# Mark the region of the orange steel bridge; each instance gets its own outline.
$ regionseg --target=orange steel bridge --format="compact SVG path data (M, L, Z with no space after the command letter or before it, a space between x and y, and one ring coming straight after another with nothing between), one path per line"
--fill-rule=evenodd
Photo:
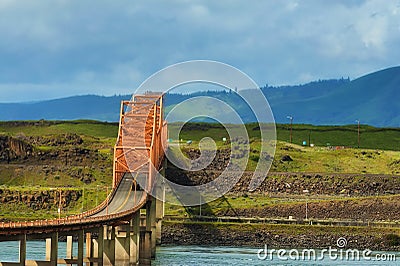
M138 265L151 265L151 259L155 257L155 245L161 241L161 220L163 216L163 201L156 199L155 178L157 172L164 173L164 153L167 146L167 125L163 118L163 95L150 93L142 95L135 95L131 101L122 101L121 106L118 138L114 150L113 175L113 189L104 202L93 209L80 214L59 219L22 222L0 222L0 241L8 241L12 240L20 242L19 255L19 262L0 262L0 266L25 265L55 265L59 264L76 265ZM26 242L33 239L46 239L46 254L43 261L31 261L26 258ZM58 258L58 240L60 236L67 239L67 251L66 258ZM76 238L78 243L78 256L73 256L72 246Z

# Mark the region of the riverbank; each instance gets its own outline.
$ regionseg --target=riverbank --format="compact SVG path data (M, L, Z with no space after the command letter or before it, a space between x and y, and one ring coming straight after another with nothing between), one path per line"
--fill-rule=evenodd
M227 223L187 222L174 222L164 221L162 227L162 244L169 245L198 245L221 246L241 246L258 247L262 248L266 244L271 247L278 248L316 248L320 249L329 247L336 248L338 238L345 238L347 242L346 248L350 248L378 250L385 250L400 251L400 228L368 227L342 226L293 225L271 224Z

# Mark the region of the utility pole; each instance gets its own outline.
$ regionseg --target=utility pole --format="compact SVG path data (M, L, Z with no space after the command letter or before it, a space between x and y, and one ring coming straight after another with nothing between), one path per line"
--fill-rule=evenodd
M98 206L98 195L99 185L97 185L96 188L96 206Z
M85 192L85 188L83 185L82 199L82 205L81 209L82 207L82 213L84 210L84 202Z
M360 121L358 118L356 121L358 124L358 148L360 148Z
M199 190L199 215L201 218L202 214L202 209L201 194Z
M106 201L107 199L106 211L106 215L108 215L108 211L109 201L108 195L109 197L108 192L108 186L106 187L107 191L107 196Z
M290 143L292 143L292 128L293 120L293 116L287 116L288 119L290 119Z
M60 220L61 216L61 205L62 207L61 203L62 197L61 192L62 192L60 188L59 191L59 200L58 213L58 217Z
M305 219L308 220L308 195L309 191L310 190L307 189L303 190L303 193L307 194L306 195L306 204L305 215Z

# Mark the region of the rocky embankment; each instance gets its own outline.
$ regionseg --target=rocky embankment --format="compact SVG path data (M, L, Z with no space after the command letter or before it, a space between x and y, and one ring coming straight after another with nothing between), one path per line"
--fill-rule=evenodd
M0 161L5 161L8 163L15 160L20 159L26 159L34 155L33 148L33 146L29 144L29 143L19 139L8 136L0 136Z
M306 173L284 173L271 172L265 176L265 181L252 193L272 193L303 194L306 190L308 194L322 195L339 195L356 196L387 195L400 194L400 176L396 175L366 174ZM229 150L222 150L217 152L213 161L205 168L199 171L185 171L174 167L170 163L167 172L167 177L177 183L184 185L194 185L205 184L219 177L228 164L231 155ZM254 173L252 172L244 172L241 176L239 180L230 191L234 193L249 193L249 185ZM200 157L200 151L196 149L190 149L185 152L189 158L196 159ZM235 171L227 174L226 179L235 179L239 176ZM282 158L282 160L289 160L290 158ZM195 162L199 165L203 162Z
M400 238L398 229L378 228L353 228L350 230L345 227L337 227L333 228L309 226L297 226L258 224L239 224L241 225L214 223L216 224L198 223L163 223L162 232L162 243L176 245L200 245L223 246L246 246L263 248L266 243L271 248L316 248L320 249L330 247L337 248L337 239L342 237L346 238L347 242L346 248L352 248L378 250L400 250Z
M97 149L90 149L84 146L82 138L78 135L74 134L60 134L62 135L46 136L24 136L24 135L16 137L6 136L0 136L0 163L20 163L29 164L42 163L45 161L50 161L54 165L78 165L89 164L99 160L99 155ZM40 147L47 147L44 149Z
M82 191L77 190L60 190L26 191L18 191L0 188L0 204L15 204L22 203L33 210L49 210L52 208L58 207L60 202L60 191L61 191L61 207L66 208L75 203L82 195Z
M270 172L262 183L255 191L251 191L251 193L270 193L303 194L306 189L308 194L323 195L339 195L358 196L387 195L400 194L400 176L363 174L337 174L315 173L278 173ZM167 176L172 178L180 184L187 185L196 185L208 183L221 175L222 171L205 170L201 171L184 171L170 166L167 170ZM230 191L239 194L250 193L249 189L250 180L253 178L253 172L244 172L240 179ZM226 178L237 178L236 173L231 173Z
M15 179L21 179L25 180L24 182L15 181L15 185L25 184L26 180L27 175L34 179L38 178L59 180L61 178L71 177L80 181L84 184L89 184L95 181L98 175L107 176L111 176L111 160L109 156L101 153L89 143L85 143L83 139L77 134L58 134L60 135L42 136L31 136L19 135L14 137L4 135L0 137L0 180L5 181L4 178ZM26 183L34 185L34 181L32 179L30 183Z
M252 207L242 207L234 209L228 206L214 209L204 206L203 211L204 215L219 216L229 216L275 218L287 218L291 216L295 219L304 219L307 210L308 217L316 219L331 219L373 221L400 221L400 176L392 175L366 174L340 174L318 173L286 173L270 172L256 190L249 192L249 184L253 177L254 172L243 172L238 181L229 192L229 197L245 197L253 201ZM226 167L229 161L229 151L219 151L210 166L203 170L197 171L185 171L171 166L167 167L167 178L180 184L189 186L205 184L220 177L222 171L217 169ZM229 180L237 178L238 173L233 172L227 174L217 186L222 190ZM191 149L186 152L191 159L199 158L199 151ZM271 204L256 203L260 195L270 198ZM291 202L285 201L279 204L279 198L294 198Z
M352 199L329 200L308 202L306 207L306 202L286 204L277 204L270 206L267 205L256 208L242 208L219 210L212 215L221 216L257 217L272 218L287 218L292 215L293 219L301 220L306 217L306 211L309 219L334 220L352 220L368 222L385 221L397 222L400 221L400 196L387 197Z

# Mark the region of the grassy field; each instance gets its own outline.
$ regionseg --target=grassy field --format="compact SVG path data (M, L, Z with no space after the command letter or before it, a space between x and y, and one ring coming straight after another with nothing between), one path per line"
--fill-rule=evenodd
M367 173L400 174L400 128L376 128L368 126L361 126L360 150L357 146L357 126L327 126L293 125L293 144L288 143L289 137L289 125L276 124L277 134L277 144L274 162L270 170L277 171L301 172L356 173ZM79 134L84 141L84 146L93 149L97 149L99 153L110 158L112 157L112 149L117 135L118 125L114 123L106 123L93 121L82 120L78 121L52 121L4 122L0 122L0 135L25 136L50 136L69 133ZM199 141L205 137L211 137L216 141L218 148L229 148L229 145L223 142L221 138L228 137L226 130L220 125L216 124L196 123L187 123L183 128L179 136L185 144L188 139L194 142L190 145L182 145L186 148L196 148ZM251 142L252 153L249 161L247 170L254 170L261 145L259 127L255 124L247 124L246 128ZM288 154L294 161L288 162L283 162L279 159ZM48 151L56 147L36 146L38 150ZM303 146L301 142L310 140L316 147ZM169 125L170 130L177 130L181 124L174 123ZM231 129L236 130L237 126L233 125L226 125Z
M327 126L293 125L293 142L289 143L290 134L289 125L277 124L276 129L277 142L274 161L271 167L271 171L288 172L311 172L334 173L363 173L386 174L400 174L400 128L376 128L368 126L361 126L360 133L360 148L358 148L358 131L357 126ZM230 138L226 129L219 124L189 123L184 125L179 137L185 149L196 148L200 140L211 135L220 149L230 148L230 144L223 143L222 138ZM254 170L257 164L261 143L259 126L255 124L247 124L246 128L250 141L251 152L247 170ZM294 161L284 162L280 160L284 155L289 155ZM227 125L227 129L237 133L237 125ZM182 125L178 124L170 124L170 129L176 131ZM309 144L309 139L314 146L302 145L304 140ZM187 139L192 141L191 145L186 144Z
M8 134L12 135L23 134L30 136L36 136L53 135L70 133L74 133L79 135L90 136L100 138L111 138L116 139L118 130L118 123L111 123L88 120L64 121L42 121L28 121L6 122L0 122L0 134Z
M316 205L335 202L333 203L338 206L345 204L355 203L354 204L365 202L372 207L375 201L379 201L388 204L395 204L399 199L398 195L365 196L353 197L342 195L310 195L278 194L270 194L266 195L258 194L253 194L242 196L234 195L229 193L211 202L204 204L201 209L197 206L188 207L184 208L183 206L170 204L166 204L165 210L167 215L184 218L190 215L200 216L200 211L202 216L223 216L224 213L231 213L231 216L235 216L235 210L241 210L245 212L254 212L254 210L261 210L265 208L271 208L280 209L300 205L305 209L306 203L310 205L314 204ZM274 215L270 215L269 218L289 218L287 217L274 217ZM349 213L349 217L342 220L351 219ZM313 218L311 213L309 219ZM292 214L296 217L296 212ZM390 220L390 217L385 217L389 220Z
M294 124L292 130L293 144L302 145L303 141L310 142L316 146L324 147L331 146L340 146L358 148L358 129L356 125L340 126L316 126L310 125ZM400 151L400 128L377 128L364 125L360 125L360 148L367 149L391 150ZM225 128L221 125L217 124L195 123L187 123L183 128L180 135L180 139L198 141L207 136L211 136L216 140L218 144L222 144L222 137L228 138L229 136ZM278 141L289 142L290 138L290 125L284 124L276 124L276 137ZM259 126L255 124L246 124L247 133L250 139L260 139L260 134ZM181 126L181 124L176 123L168 125L175 129ZM226 125L231 129L237 127L234 125ZM268 130L269 125L262 125Z
M272 163L271 171L288 172L309 172L332 173L357 173L380 174L400 174L400 152L387 150L363 149L352 148L340 149L321 147L306 147L279 141L277 144L275 155L276 160ZM279 160L285 155L289 155L294 161L287 162ZM260 144L254 143L254 151Z
M79 120L75 121L28 121L24 123L4 122L0 122L0 134L5 134L14 135L23 134L31 136L38 136L59 134L72 133L85 136L115 141L118 131L118 124L86 120ZM303 141L310 142L320 147L333 146L358 147L357 125L339 126L320 126L293 124L293 144L302 145ZM367 149L390 150L400 151L400 128L377 128L365 125L361 125L360 130L360 148ZM222 144L222 137L229 137L223 126L218 124L196 123L187 123L180 134L180 139L198 141L204 137L213 137L217 142ZM276 124L277 141L289 142L290 126L286 124ZM247 132L250 138L259 139L260 132L257 124L246 124ZM180 123L172 123L168 125L172 130L180 127ZM226 125L229 127L237 127L234 125Z
M43 191L62 191L63 195L67 190L72 191L78 191L82 196L76 201L71 201L71 204L67 207L61 209L60 217L65 217L71 215L78 214L93 208L102 202L107 196L107 187L101 186L95 187L87 185L67 188L63 187L62 189L54 187L32 186L12 186L0 185L0 190L8 190L21 195L31 195L39 193ZM20 202L12 202L14 203L0 204L0 220L27 221L42 219L52 219L58 217L58 204L49 204L50 209L41 209L33 211L27 204ZM108 191L111 191L111 186L110 184Z
M118 124L86 120L77 120L75 121L26 121L25 123L17 122L0 122L0 134L13 135L23 134L31 136L39 136L72 133L89 137L94 137L104 139L111 139L115 141L118 131ZM340 126L318 126L293 124L293 144L302 145L303 141L309 142L309 140L315 145L320 147L333 146L358 147L358 131L356 125ZM390 150L400 151L400 128L377 128L365 125L361 125L360 130L360 148L367 149ZM180 134L180 139L198 141L205 137L212 137L218 143L222 143L222 138L229 136L222 125L205 123L187 123L183 128ZM276 136L278 141L289 142L290 136L290 125L282 124L276 124ZM260 131L257 124L245 124L249 138L259 139ZM168 126L174 130L182 125L178 123L172 123ZM235 128L235 125L228 125L226 127Z
M277 125L277 142L275 158L271 168L272 171L283 172L357 173L400 174L400 128L376 128L368 126L361 126L361 148L357 148L357 127L353 125L340 127L332 126L293 125L293 143L288 143L289 137L289 125ZM102 156L106 158L101 166L97 165L79 166L61 166L62 162L57 162L53 175L46 175L40 167L52 167L53 161L46 161L41 165L31 165L27 167L23 165L3 163L0 169L0 186L10 189L49 189L68 186L72 189L78 189L82 190L84 186L87 192L85 198L80 200L65 213L77 213L83 209L89 209L105 198L105 191L98 192L98 187L103 187L111 184L112 176L112 148L116 139L118 128L117 123L107 123L82 120L80 121L37 121L15 122L0 122L0 135L10 135L15 137L38 136L52 137L68 133L77 134L84 140L82 146L95 150ZM223 142L221 138L228 137L226 130L219 124L187 123L178 137L183 140L184 148L196 148L199 141L205 137L213 137L221 150L230 146ZM262 196L255 201L251 198L244 198L228 197L224 204L238 207L245 206L279 204L301 201L305 199L273 199ZM260 132L256 124L247 124L246 128L250 138L252 151L247 170L253 170L256 164L257 154L261 147ZM21 219L31 217L29 208L19 205L7 207L0 204L0 211L3 216L15 216L18 210L18 215ZM71 178L70 174L77 171L87 172L97 179L89 184L85 185L78 179ZM52 210L35 212L35 218L49 218L58 215ZM185 209L176 207L166 207L167 214L175 214L184 215ZM47 146L42 146L33 146L39 151L52 151L65 147ZM210 205L212 209L218 210L223 207L222 203L215 202ZM288 155L294 160L289 162L280 160L283 155ZM304 139L307 143L310 138L315 147L301 145ZM175 123L169 125L170 129L177 129L180 125ZM193 144L187 145L186 140L192 140ZM235 124L228 127L236 128Z

